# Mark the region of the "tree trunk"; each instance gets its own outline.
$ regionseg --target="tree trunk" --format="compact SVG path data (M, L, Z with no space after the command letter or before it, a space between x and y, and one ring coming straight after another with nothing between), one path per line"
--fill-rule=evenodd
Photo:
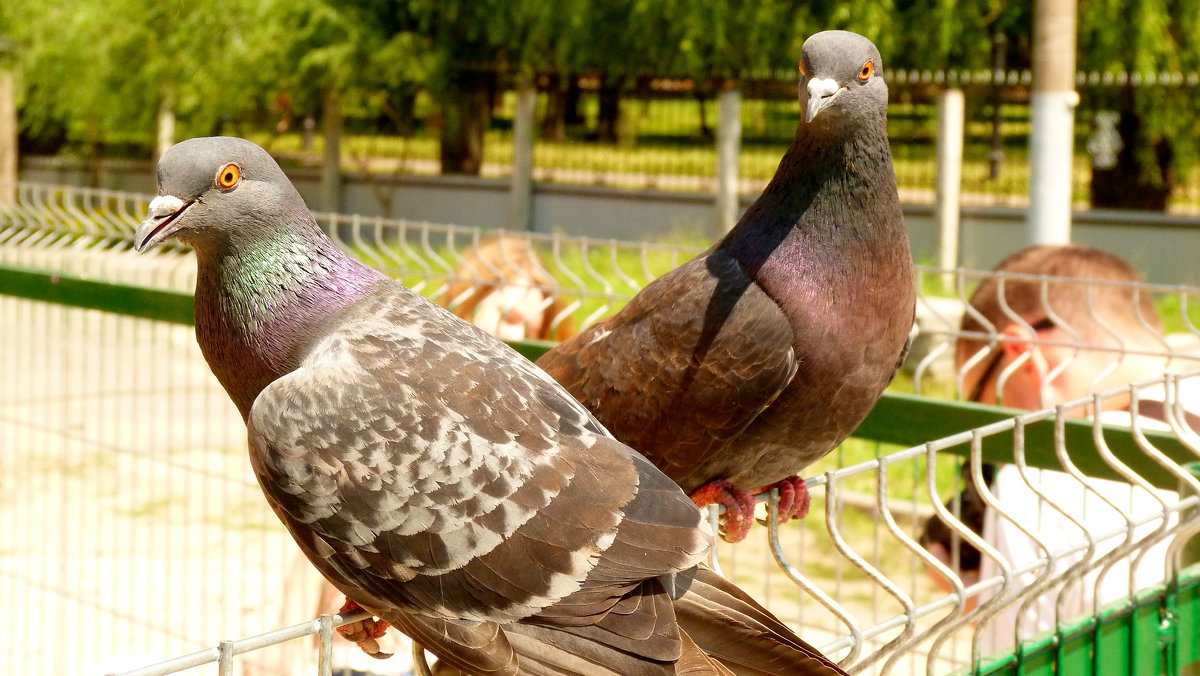
M567 76L566 89L564 105L564 121L567 126L581 125L585 121L580 111L580 103L582 91L579 85L579 78L572 74Z
M397 132L403 137L408 138L414 135L416 127L416 107L418 95L418 90L414 87L407 87L401 93L397 102L397 107L400 119Z
M1115 166L1108 168L1092 167L1091 202L1094 208L1132 209L1159 211L1166 210L1175 180L1170 170L1173 154L1170 142L1164 138L1154 142L1143 137L1141 117L1132 110L1133 95L1131 91L1125 109L1121 110L1117 126L1122 145L1117 154Z
M462 174L479 175L482 168L484 136L488 125L491 99L491 73L460 70L450 76L442 104L443 118L440 147L441 170L443 174Z
M596 137L599 142L613 142L617 141L620 118L620 98L621 90L624 80L623 76L606 76L601 77L601 84L599 92L599 103L596 127Z
M545 140L556 142L562 142L566 140L566 120L568 93L568 88L564 85L562 76L555 74L550 76L547 91L548 98L546 111L542 123L542 135Z

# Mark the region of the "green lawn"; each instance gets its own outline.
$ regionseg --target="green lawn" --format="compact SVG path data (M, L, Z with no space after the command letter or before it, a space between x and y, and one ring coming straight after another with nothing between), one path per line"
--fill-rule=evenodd
M539 136L535 142L534 168L554 175L539 175L539 180L687 191L704 190L715 173L716 155L711 133L717 122L716 102L683 97L648 100L624 99L618 141L604 144L592 138L590 123L569 128L566 141L551 141ZM1028 193L1028 136L1030 124L1027 106L1002 105L999 125L1001 160L997 176L991 177L993 123L989 106L969 106L964 151L963 192L1001 203L1009 198L1023 199ZM889 130L899 187L917 201L932 200L935 176L936 111L933 104L896 100L889 110ZM437 173L438 154L437 131L419 123L415 136L405 138L370 132L369 125L351 120L343 144L343 160L346 170L407 173ZM742 106L743 134L739 170L741 178L765 183L773 174L796 126L798 105L795 99L768 100L746 99ZM484 141L485 175L507 175L512 163L512 122L513 94L502 97ZM319 163L322 138L316 134L313 147L305 153L301 133L268 134L264 132L250 136L276 153L304 163ZM1073 192L1075 201L1087 203L1090 174L1085 113L1081 113L1075 146ZM1200 207L1200 172L1192 172L1181 179L1175 203L1194 202ZM596 97L584 96L581 109L584 120L594 120ZM426 101L418 107L420 113L432 116L432 106Z

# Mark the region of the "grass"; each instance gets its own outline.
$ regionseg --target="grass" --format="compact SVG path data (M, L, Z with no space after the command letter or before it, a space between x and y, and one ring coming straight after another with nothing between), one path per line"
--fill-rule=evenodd
M622 103L623 120L616 142L596 141L590 123L569 128L565 141L555 141L539 136L534 144L534 164L540 180L687 191L707 191L716 169L716 153L711 133L718 119L715 100L698 101L690 97L645 99L627 98ZM999 110L999 172L992 177L993 125L990 106L970 106L965 131L962 191L967 195L989 196L997 201L1022 200L1028 195L1028 136L1031 125L1027 105L1006 103ZM889 131L899 187L912 200L932 201L936 169L936 106L930 103L895 100L889 110ZM381 173L438 173L439 148L436 129L419 123L413 136L407 138L373 132L371 125L351 121L342 142L345 170ZM796 126L798 105L795 98L778 99L744 99L742 106L742 143L738 167L741 178L757 183L770 180ZM508 176L513 162L512 121L515 94L501 96L483 144L484 175ZM306 164L320 163L323 139L316 134L311 148L305 151L301 132L277 134L262 132L250 136L278 154ZM1085 118L1082 114L1074 145L1073 194L1076 202L1087 203L1091 171ZM1181 177L1175 203L1200 206L1200 170ZM585 95L580 109L585 120L595 119L596 97ZM434 119L433 105L425 99L418 107L418 114Z

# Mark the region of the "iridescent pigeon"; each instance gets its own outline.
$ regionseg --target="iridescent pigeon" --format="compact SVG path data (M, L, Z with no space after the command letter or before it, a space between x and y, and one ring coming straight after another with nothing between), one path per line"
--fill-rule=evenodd
M862 421L896 373L905 351L915 311L911 255L899 203L886 129L887 92L880 55L869 39L847 31L828 31L812 35L802 47L800 100L804 115L772 181L734 228L711 249L646 286L624 309L546 353L537 363L582 402L617 438L641 452L701 504L723 503L722 534L731 542L744 538L752 522L754 493L774 486L781 489L780 520L803 516L808 508L807 490L796 474L841 443Z
M241 138L200 138L179 143L163 155L158 167L159 194L135 237L139 252L174 237L197 251L196 334L205 358L247 422L251 463L269 503L312 563L348 598L401 629L439 657L442 668L476 674L832 674L840 671L730 583L698 565L712 542L700 513L684 493L641 455L611 437L562 387L507 346L344 253L322 232L291 183L265 150Z

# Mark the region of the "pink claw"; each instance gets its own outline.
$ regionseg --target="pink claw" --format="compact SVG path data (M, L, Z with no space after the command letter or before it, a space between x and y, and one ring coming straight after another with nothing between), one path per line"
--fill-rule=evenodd
M390 625L384 620L372 617L367 619L337 627L337 632L345 638L357 644L364 653L376 659L386 659L392 656L392 653L384 653L376 640L384 636ZM361 610L361 606L347 597L345 604L339 609L339 613Z
M805 482L802 478L794 475L761 489L755 493L767 491L775 487L779 491L778 514L778 520L781 525L792 519L801 519L807 516L811 503L811 498Z
M719 521L719 535L726 541L732 543L745 539L753 522L755 503L753 495L748 491L739 489L727 480L717 480L704 485L692 492L690 497L697 506L704 507L713 504L722 504L726 508Z

